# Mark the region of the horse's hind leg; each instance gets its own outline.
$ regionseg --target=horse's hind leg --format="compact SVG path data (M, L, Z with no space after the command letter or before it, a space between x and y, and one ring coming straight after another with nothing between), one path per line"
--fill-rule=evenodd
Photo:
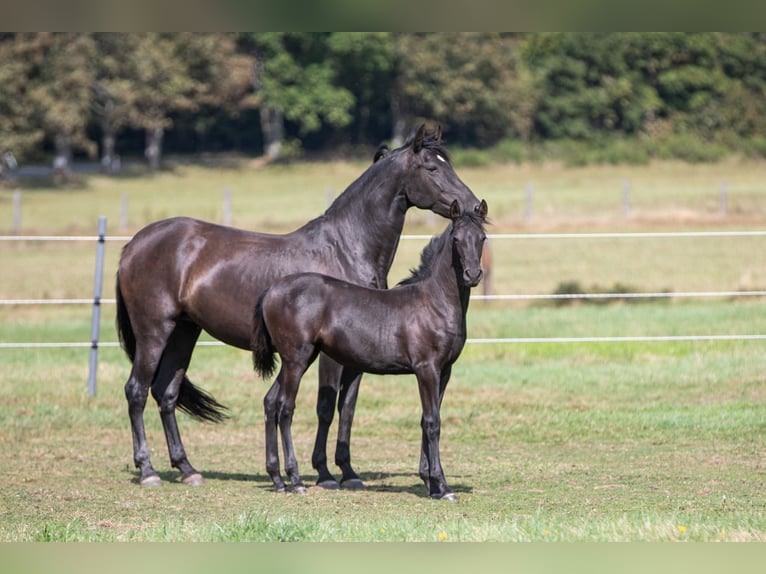
M162 481L152 465L146 438L143 415L149 391L165 345L166 335L156 332L154 337L148 337L144 339L148 343L138 345L136 351L130 375L124 387L131 424L135 466L140 470L139 483L143 486L156 486L161 485Z
M181 472L183 484L198 485L204 482L200 473L196 471L189 462L181 439L175 413L180 391L200 330L198 326L192 323L178 323L169 338L152 385L152 393L158 404L169 453L171 465Z

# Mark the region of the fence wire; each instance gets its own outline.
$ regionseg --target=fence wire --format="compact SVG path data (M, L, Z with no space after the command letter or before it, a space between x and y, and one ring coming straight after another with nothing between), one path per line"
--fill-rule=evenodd
M766 335L754 334L739 335L697 335L651 336L579 337L520 337L498 338L468 338L466 344L499 344L578 343L606 343L699 341L766 340ZM740 297L766 297L766 289L752 291L615 293L529 294L471 295L472 300L494 301L499 300L574 300L671 298ZM488 234L490 240L591 239L647 238L682 238L751 237L766 236L766 230L751 231L640 232L570 233L544 233ZM0 237L0 241L37 242L76 241L90 242L105 241L126 243L132 236L30 236L6 235ZM92 342L0 342L0 349L28 349L118 347L118 342ZM68 299L0 299L0 305L67 305L94 304L94 298ZM417 235L409 234L400 236L404 240L429 240L433 235ZM196 344L200 346L224 346L220 341L203 341ZM117 300L102 298L96 304L115 304Z

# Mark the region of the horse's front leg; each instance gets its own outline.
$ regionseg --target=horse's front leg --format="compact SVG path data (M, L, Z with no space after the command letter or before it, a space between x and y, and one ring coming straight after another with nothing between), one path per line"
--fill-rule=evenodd
M440 429L440 399L441 377L436 367L427 367L416 372L423 413L421 422L423 437L422 447L428 468L426 475L429 494L432 498L450 500L456 500L456 496L451 488L447 484L441 465L439 451Z
M363 489L365 485L351 466L350 445L350 439L351 431L362 373L348 368L344 368L341 377L340 395L338 401L339 423L335 460L336 465L340 467L342 471L341 487L348 489Z
M425 431L423 431L422 436L421 456L420 460L419 475L424 482L426 487L429 488L429 465L428 458L426 454L427 448L427 437ZM451 375L452 365L447 365L442 371L440 377L438 407L440 412L441 407L445 391ZM421 429L424 423L423 418L421 418Z
M278 397L280 393L280 389L281 371L264 398L265 430L265 443L266 469L273 482L275 492L284 492L286 489L285 484L280 474L280 469L278 449L277 424L278 406Z
M316 411L318 422L317 430L312 457L312 467L318 472L317 485L327 489L335 489L339 488L338 482L330 472L327 465L327 443L329 432L333 419L342 370L342 366L322 353L319 358L318 376L319 380Z

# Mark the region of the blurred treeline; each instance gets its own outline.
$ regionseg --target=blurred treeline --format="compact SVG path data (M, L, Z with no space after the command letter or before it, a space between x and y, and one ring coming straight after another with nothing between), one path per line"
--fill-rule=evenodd
M65 167L74 155L96 159L108 166L118 154L142 157L156 168L163 153L231 151L287 157L304 152L349 153L385 141L399 144L417 122L440 123L451 146L488 150L514 161L575 149L588 151L583 160L643 161L656 156L701 160L734 152L766 156L766 33L296 33L230 34L0 33L0 152L11 150L19 161L51 160Z

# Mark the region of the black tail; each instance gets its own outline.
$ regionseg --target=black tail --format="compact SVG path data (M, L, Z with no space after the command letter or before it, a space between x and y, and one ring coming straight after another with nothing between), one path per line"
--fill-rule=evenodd
M186 376L184 376L180 389L177 407L197 420L215 423L220 423L229 418L228 412L228 408L217 401L213 396L192 384Z
M263 313L263 301L265 296L265 292L258 300L255 309L253 321L253 330L251 338L251 344L254 368L262 378L270 378L276 369L276 361L275 354L276 350L266 325Z
M216 401L213 396L194 386L185 375L180 388L177 404L178 408L198 420L216 423L220 423L229 417L227 407ZM122 296L118 274L116 282L116 302L117 306L116 325L120 342L123 349L132 363L135 359L136 349L136 341L128 311Z
M136 342L127 308L124 302L121 291L119 277L118 273L116 281L116 302L117 306L116 319L116 326L121 346L127 355L131 363L135 360Z

